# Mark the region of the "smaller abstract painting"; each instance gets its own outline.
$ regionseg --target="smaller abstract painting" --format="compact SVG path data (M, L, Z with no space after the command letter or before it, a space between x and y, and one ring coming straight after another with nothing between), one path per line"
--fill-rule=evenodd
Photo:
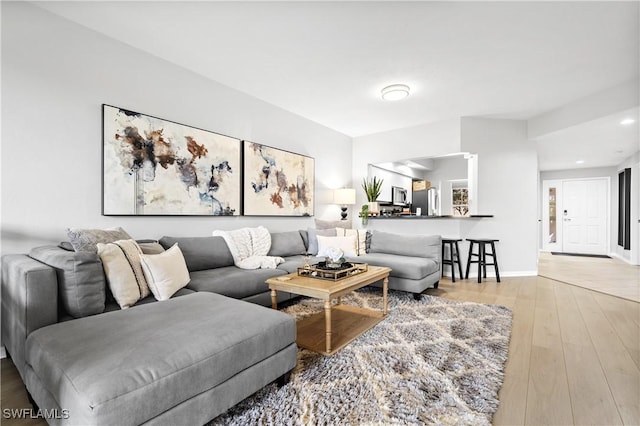
M244 204L244 215L249 216L314 216L314 159L306 156L247 141L244 141L244 180L243 184Z
M225 216L239 215L241 211L241 140L132 111L103 104L103 215L192 215Z

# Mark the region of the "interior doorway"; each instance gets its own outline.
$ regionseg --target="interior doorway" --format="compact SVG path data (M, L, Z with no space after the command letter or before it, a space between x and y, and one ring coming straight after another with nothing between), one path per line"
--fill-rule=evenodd
M542 216L543 239L542 249L546 251L567 253L607 255L609 251L610 209L609 189L610 185L610 177L597 178L554 180L543 180L542 197L543 218Z

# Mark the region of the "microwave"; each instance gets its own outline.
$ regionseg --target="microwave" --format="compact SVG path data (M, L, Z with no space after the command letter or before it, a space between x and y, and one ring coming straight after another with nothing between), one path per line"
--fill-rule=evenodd
M405 188L393 186L392 189L392 203L393 205L404 206L407 204L407 191Z

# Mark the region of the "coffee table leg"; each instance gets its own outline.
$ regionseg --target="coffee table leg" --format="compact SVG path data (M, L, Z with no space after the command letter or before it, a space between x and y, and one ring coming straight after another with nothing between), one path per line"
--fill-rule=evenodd
M388 308L388 277L385 277L383 281L383 315L387 316Z
M276 310L277 310L277 294L276 290L271 289L271 296L272 308Z
M332 331L331 322L331 301L327 300L324 305L325 313L325 319L326 341L326 353L330 353L332 349L331 342Z

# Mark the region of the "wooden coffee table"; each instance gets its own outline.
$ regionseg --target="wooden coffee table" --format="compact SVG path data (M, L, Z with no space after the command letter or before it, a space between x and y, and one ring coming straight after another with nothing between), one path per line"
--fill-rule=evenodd
M266 282L271 290L272 305L273 309L277 309L277 291L283 291L324 300L324 310L297 322L297 342L299 346L327 355L331 355L374 326L387 315L388 276L392 269L386 267L368 266L368 270L353 276L335 281L321 279L305 276L300 276L294 273L269 279ZM381 280L383 281L382 295L383 301L382 311L379 311L341 304L341 297L355 290ZM331 302L335 299L337 301L335 305Z

